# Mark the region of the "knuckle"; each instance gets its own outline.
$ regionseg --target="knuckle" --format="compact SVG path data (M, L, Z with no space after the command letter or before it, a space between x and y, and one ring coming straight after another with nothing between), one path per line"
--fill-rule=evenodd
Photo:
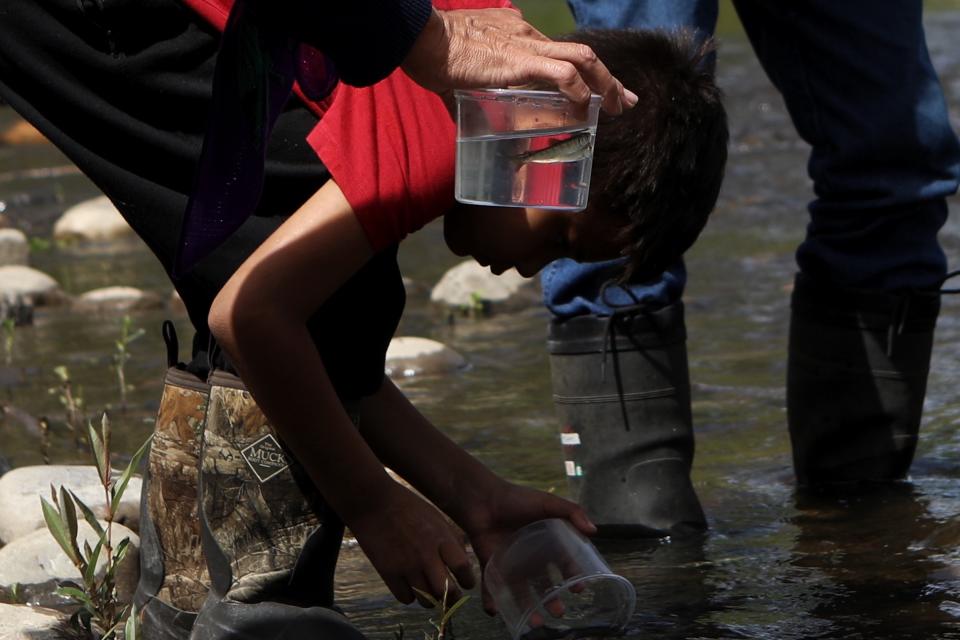
M576 45L575 55L582 61L586 63L593 63L597 61L597 56L593 49L587 45L581 44Z

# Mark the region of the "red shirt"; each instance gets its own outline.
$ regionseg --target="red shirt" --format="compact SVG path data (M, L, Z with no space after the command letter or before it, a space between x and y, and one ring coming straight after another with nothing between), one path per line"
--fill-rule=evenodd
M374 251L390 246L447 211L454 202L455 126L441 99L435 94L420 87L398 69L380 83L361 88L340 84L329 97L318 102L310 101L297 86L294 91L321 119L307 139L346 196L363 228ZM219 30L223 30L233 0L182 0L190 7ZM468 9L512 6L508 0L433 0L437 9Z

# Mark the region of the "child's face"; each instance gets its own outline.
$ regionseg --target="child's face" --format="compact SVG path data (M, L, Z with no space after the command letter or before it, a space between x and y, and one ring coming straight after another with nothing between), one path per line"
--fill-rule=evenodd
M580 262L600 261L619 257L624 243L616 239L622 221L605 213L589 210L576 213L529 208L517 208L459 205L444 216L444 234L448 247L459 256L473 256L480 264L490 267L493 273L499 274L514 266L524 277L533 276L551 261L564 257L573 258Z

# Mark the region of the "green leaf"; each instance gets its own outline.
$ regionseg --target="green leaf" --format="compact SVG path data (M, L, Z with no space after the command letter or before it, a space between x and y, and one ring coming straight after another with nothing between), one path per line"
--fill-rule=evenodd
M440 625L442 627L446 625L456 612L460 608L470 599L470 595L464 595L446 611L441 620Z
M114 552L110 569L111 575L116 568L124 559L129 549L130 539L127 537L122 540L117 546Z
M101 419L101 431L103 439L104 459L105 457L104 466L106 473L104 477L104 486L106 486L111 479L110 459L111 453L111 426L110 421L106 412L104 412Z
M76 508L74 503L71 497L65 488L61 485L60 493L61 516L69 533L69 538L75 553L78 558L80 557L80 551L77 543L78 535L78 522Z
M70 598L81 604L92 608L93 604L88 595L80 588L62 586L56 589L56 593L59 595Z
M429 603L434 606L438 606L439 602L430 594L415 587L413 589L421 598Z
M87 566L83 576L84 584L93 584L95 579L97 566L104 542L100 540L92 551L87 557Z
M140 631L139 618L139 613L135 604L134 604L131 610L124 629L124 634L125 640L139 640Z
M135 470L139 468L140 463L152 439L152 434L141 446L133 456L127 466L124 470L116 486L116 490L113 496L110 509L111 519L112 521L119 507L122 496Z
M102 539L105 535L105 531L94 513L76 494L71 491L70 494L83 515L85 520L93 529L96 533L98 537Z
M93 427L92 422L88 422L88 429L91 447L93 450L95 463L102 483L106 483L109 479L109 465L105 460L104 443L102 438Z
M79 559L75 554L71 543L68 537L68 531L58 511L45 499L41 497L42 508L44 519L51 534L67 556L77 565Z

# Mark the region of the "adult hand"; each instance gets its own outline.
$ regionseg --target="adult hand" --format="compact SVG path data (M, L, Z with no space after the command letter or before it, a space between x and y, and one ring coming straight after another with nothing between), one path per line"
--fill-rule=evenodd
M448 578L452 575L460 586L469 589L475 584L470 561L458 535L437 510L412 492L396 483L392 483L378 502L378 506L359 517L351 518L347 523L361 547L392 593L402 603L409 604L416 598L415 589L431 594L438 601L442 600L449 580L448 600L455 601L459 596L457 585Z
M408 54L402 66L405 72L420 85L442 95L458 88L499 87L544 83L555 86L573 102L585 105L593 91L601 96L603 110L614 115L621 113L623 108L635 106L638 98L613 77L589 46L581 44L552 41L523 20L518 11L510 9L434 11L426 26Z
M597 530L580 506L575 503L551 494L502 481L489 495L484 505L472 510L470 518L459 523L467 534L481 567L485 567L488 560L505 538L520 528L537 520L556 518L567 519L579 530L586 535L593 535ZM496 609L484 585L483 594L483 605L486 611L492 615Z

